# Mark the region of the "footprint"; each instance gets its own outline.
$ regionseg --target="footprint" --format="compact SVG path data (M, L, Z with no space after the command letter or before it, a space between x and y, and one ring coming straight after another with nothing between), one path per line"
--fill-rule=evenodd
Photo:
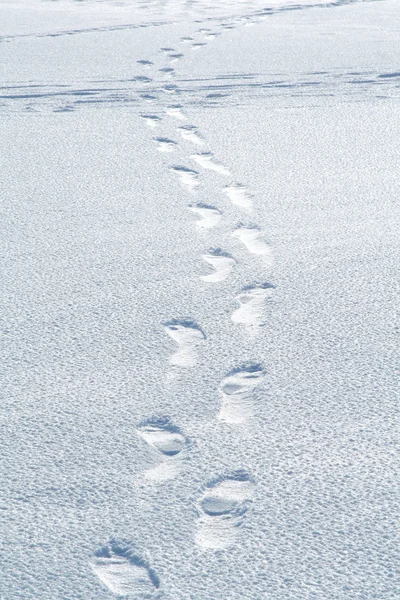
M176 94L179 90L178 86L176 84L172 84L172 83L170 84L166 84L161 88L163 89L165 93L174 94Z
M206 337L202 330L193 320L187 319L174 319L174 320L164 323L165 330L179 346L178 350L170 358L170 364L179 366L190 367L195 366L196 362L196 351L198 346Z
M173 478L179 473L188 443L188 441L179 428L174 425L165 417L160 419L152 419L142 422L137 429L138 433L145 441L151 449L151 457L156 464L145 472L145 478L155 481L165 481Z
M202 48L204 46L206 46L206 43L196 42L198 43L193 43L192 46L192 50L198 50Z
M179 60L184 57L184 54L182 53L173 53L168 55L171 63L177 62Z
M233 312L231 318L234 323L243 324L248 332L252 334L257 333L257 330L265 324L263 317L266 304L271 298L275 286L268 283L263 283L265 284L248 286L236 298L240 305L238 309Z
M221 33L214 32L210 32L205 35L205 38L212 39L216 37L221 35Z
M273 260L271 247L259 239L261 232L257 226L247 226L239 225L237 229L232 234L232 236L238 238L252 254L263 256L267 263L271 265Z
M182 166L176 166L169 168L171 170L179 175L182 186L188 188L193 191L197 187L198 187L200 183L198 179L198 172Z
M240 184L236 184L229 186L225 186L224 191L232 202L232 204L248 210L251 210L253 204L251 197L244 186Z
M161 120L161 118L156 115L154 115L142 114L141 116L147 123L150 127L156 127L160 124Z
M210 229L218 225L221 219L221 213L216 207L209 205L199 203L189 207L192 211L200 215L201 219L196 222L197 227L206 229Z
M184 139L189 141L197 145L203 146L205 142L198 132L197 127L193 125L185 125L187 126L182 126L178 128L179 132Z
M152 597L155 591L160 588L160 580L156 573L150 566L147 560L138 555L130 543L123 541L119 542L113 539L105 546L99 549L95 554L91 563L91 567L93 571L104 585L113 593L119 596Z
M157 97L153 95L149 94L140 94L140 97L146 101L149 102L155 102L157 99Z
M207 152L199 154L195 155L192 155L192 159L205 169L208 169L224 175L230 175L229 170L215 160L211 152Z
M254 407L255 401L253 395L254 389L261 384L265 376L265 372L263 368L260 364L249 363L233 370L225 376L220 385L219 390L221 397L221 406L218 418L224 422L234 424L242 424L254 415Z
M137 60L136 62L141 65L145 67L149 67L153 65L153 62L149 60Z
M181 109L181 105L171 105L167 107L166 112L169 116L171 116L180 120L185 120L186 118Z
M164 67L160 69L159 68L159 72L163 73L167 75L171 76L175 73L175 69L171 67Z
M168 54L168 53L175 52L175 49L171 47L163 47L159 49L161 50L159 51L161 51Z
M161 152L172 152L178 147L177 143L170 139L161 137L154 138L154 140L158 142L159 146L158 145L158 150Z
M224 476L220 476L212 480L203 488L201 497L197 505L198 518L195 539L196 543L203 549L222 549L234 544L240 532L240 528L243 524L252 499L254 482L248 473L240 470Z
M234 258L229 254L218 248L209 251L209 253L202 256L202 258L214 268L215 272L205 276L199 277L204 281L213 283L226 280L229 276L236 262Z
M134 81L136 81L144 83L151 83L153 80L149 77L143 75L139 75L134 77Z
M183 37L182 36L181 41L183 43L190 43L195 38L189 37L185 37L187 36Z

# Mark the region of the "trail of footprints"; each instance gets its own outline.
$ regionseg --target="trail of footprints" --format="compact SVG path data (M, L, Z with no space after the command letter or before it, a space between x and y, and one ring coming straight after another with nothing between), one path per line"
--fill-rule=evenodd
M226 549L237 542L251 506L256 483L251 474L242 469L211 478L199 491L196 508L197 518L194 541L199 548L208 551ZM138 551L129 541L113 539L95 553L91 562L92 570L106 587L116 596L159 597L161 582L145 553ZM147 466L143 479L153 485L172 480L182 472L190 450L189 440L178 426L165 417L154 417L137 424L136 431L147 453ZM257 388L263 384L266 374L264 367L257 363L244 363L226 373L215 392L219 399L219 411L216 416L223 426L238 427L253 419L257 412ZM245 186L235 181L229 169L215 158L212 152L206 150L206 141L194 124L186 124L187 118L181 104L168 104L164 113L180 123L176 130L183 140L198 148L197 152L187 157L201 169L230 179L221 189L232 205L247 214L252 212L254 199ZM175 318L161 324L171 341L171 353L168 360L171 369L186 370L196 366L199 353L207 338L206 334L193 318ZM231 321L252 337L258 334L268 318L266 309L272 301L275 287L270 283L251 283L235 294L237 306L231 315ZM204 285L217 284L228 280L238 261L227 251L219 247L206 250L202 257L205 269L200 278ZM265 240L263 233L257 225L240 223L231 234L234 245L236 240L251 254L259 258L264 266L270 267L273 261L272 250ZM224 215L217 206L198 202L190 202L187 208L195 215L194 224L197 230L204 233L213 228L218 228ZM201 173L185 164L171 164L168 169L177 176L182 187L193 196L201 183ZM162 47L160 53L169 63L156 71L168 80L176 76L175 68L170 66L183 58L185 54L172 47ZM170 153L180 151L178 141L166 137L153 137L159 152ZM150 128L160 127L163 118L158 114L144 112L140 115ZM181 37L181 44L190 46L192 50L199 50L208 43L191 37ZM157 68L154 60L142 59L136 62L147 72ZM206 40L211 40L222 33L208 29L201 29L197 32ZM157 102L157 96L149 93L140 93L141 100L151 103ZM165 83L162 90L166 93L176 94L177 85ZM152 82L151 76L144 75L134 78L146 85ZM233 29L237 22L221 25L221 29Z

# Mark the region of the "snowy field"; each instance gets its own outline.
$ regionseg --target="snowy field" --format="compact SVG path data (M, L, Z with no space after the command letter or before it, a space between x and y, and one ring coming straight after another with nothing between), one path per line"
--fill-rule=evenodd
M2 339L0 600L109 600L113 598L181 600L396 600L400 598L399 557L399 409L398 360L400 145L400 9L399 0L120 0L0 0L1 118Z

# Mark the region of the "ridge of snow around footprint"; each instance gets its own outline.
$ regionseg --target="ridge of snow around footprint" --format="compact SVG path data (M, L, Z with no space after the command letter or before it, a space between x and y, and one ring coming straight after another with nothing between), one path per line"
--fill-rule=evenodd
M178 350L171 356L169 361L171 365L186 367L192 367L196 365L197 359L197 349L199 345L206 337L204 333L197 323L190 319L174 319L174 320L164 323L164 327L169 336L178 344Z
M165 481L174 478L180 471L187 446L188 441L179 428L172 423L166 418L152 418L144 421L139 424L137 428L138 435L148 444L153 464L145 473L145 478L154 481Z
M228 196L232 203L232 204L247 210L251 210L253 203L251 197L244 186L240 184L233 184L224 188L224 193Z
M182 137L182 138L195 144L199 146L204 146L205 142L198 132L197 126L192 125L185 125L187 126L182 126L177 129Z
M210 251L201 258L213 267L214 271L213 273L200 277L201 280L212 283L223 281L228 278L236 262L236 260L229 254L223 251L219 248Z
M228 547L234 544L246 517L247 512L250 505L254 487L254 482L249 474L244 471L237 471L230 474L220 476L212 480L203 488L201 497L197 505L198 518L195 538L196 544L205 550L210 549L220 549Z
M254 390L261 384L264 379L266 374L264 369L260 364L252 363L247 363L230 371L223 379L219 387L221 399L221 405L218 417L221 421L232 424L241 424L245 422L254 415L255 401L253 394Z
M216 207L209 205L198 203L198 204L190 206L189 207L190 210L196 213L201 217L196 223L197 228L210 229L218 225L221 220L222 216L221 212Z
M274 285L267 283L262 284L247 286L243 290L236 298L240 305L240 307L232 313L231 319L235 323L244 325L247 331L252 334L256 333L258 328L262 327L266 323L263 317L266 304L271 297L274 289Z
M91 562L91 567L93 571L104 585L113 593L121 597L131 596L138 597L153 597L154 592L160 587L160 580L156 573L150 566L147 560L138 555L135 550L129 542L112 539L109 543L98 550L95 554Z
M214 159L213 154L209 152L192 155L192 159L203 168L225 175L231 175L228 169Z
M239 225L232 234L232 236L239 239L244 245L250 253L261 256L268 265L272 265L273 261L272 250L270 246L258 238L261 236L261 229L257 226L249 226Z

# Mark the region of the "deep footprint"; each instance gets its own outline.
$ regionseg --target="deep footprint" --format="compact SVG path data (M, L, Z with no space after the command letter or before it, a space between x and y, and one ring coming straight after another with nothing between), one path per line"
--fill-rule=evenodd
M249 252L256 255L263 256L265 262L270 265L273 263L272 251L271 247L258 238L262 235L260 229L256 226L247 226L239 225L237 229L232 234L232 236L238 238L242 242Z
M186 118L182 111L182 106L180 105L171 105L167 107L166 112L168 115L173 117L179 120L185 120Z
M188 442L186 438L177 426L173 425L168 419L164 418L157 419L153 418L142 422L137 429L138 434L143 438L148 445L150 450L152 465L145 473L145 478L155 481L164 481L174 478L179 472L181 468L183 459Z
M198 154L196 155L192 155L192 159L199 164L202 168L210 170L225 175L231 175L228 169L215 160L212 154L208 152L205 153Z
M193 190L198 187L200 183L198 177L198 172L183 166L174 166L169 169L179 176L180 180L182 186Z
M222 217L221 212L216 207L209 205L199 203L188 208L196 213L200 215L201 218L195 223L197 227L206 229L210 229L218 225Z
M265 377L265 371L260 364L250 363L234 369L225 376L220 385L219 390L221 398L221 407L218 417L221 421L232 424L241 424L245 422L254 415L255 405L255 400L253 394L255 388L260 385Z
M97 551L92 559L91 566L93 571L104 585L113 593L119 596L124 596L135 595L135 597L150 597L160 586L160 579L147 561L137 554L131 544L124 541L119 542L115 540L111 540L108 544Z
M231 319L235 323L244 325L249 334L257 334L257 330L265 324L265 320L264 313L267 302L271 299L274 288L273 284L265 283L264 284L247 286L242 291L236 298L240 307L232 313Z
M219 248L210 251L201 258L213 267L214 272L208 275L199 277L201 280L212 283L223 281L228 278L236 262L234 258L229 254L223 251Z
M254 487L254 483L250 475L244 471L237 471L233 473L218 477L210 481L203 489L202 495L197 505L198 513L197 529L195 539L197 545L204 549L222 549L234 544L240 532L240 528L243 524L250 505Z
M164 323L164 327L169 336L178 344L178 350L171 356L169 361L171 365L187 367L192 367L196 365L197 359L197 349L199 345L206 337L204 333L197 323L190 319L174 319L174 320Z

